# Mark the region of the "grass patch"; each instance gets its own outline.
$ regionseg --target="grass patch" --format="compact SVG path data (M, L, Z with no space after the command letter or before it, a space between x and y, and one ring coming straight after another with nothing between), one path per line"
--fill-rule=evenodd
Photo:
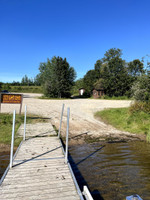
M7 89L11 92L15 92L26 93L42 93L43 91L42 92L42 87L40 86L10 86L10 89Z
M70 100L72 98L57 98L47 97L43 95L43 96L37 98L40 99L53 100Z
M12 128L13 115L11 114L6 114L0 113L0 143L7 144L11 144L11 140ZM14 146L18 146L20 143L22 139L23 138L17 137L17 131L21 124L24 123L24 117L25 116L16 114L15 132L15 139ZM38 116L27 116L27 123L31 123L46 122L48 121L48 118L42 118Z
M126 96L117 96L119 97L114 96L110 97L106 95L104 96L102 96L98 98L94 98L92 95L89 99L100 100L104 100L102 99L109 100L133 100L133 98L130 98Z
M102 96L103 99L112 100L130 100L132 99L126 96L117 96L119 97L114 96L110 97L106 95L103 97Z
M107 109L96 113L95 116L95 117L99 118L98 117L106 123L111 125L118 129L123 131L127 131L131 133L146 134L146 135L149 134L150 128L150 114L140 111L139 112L131 113L129 110L129 108L114 108L112 109Z

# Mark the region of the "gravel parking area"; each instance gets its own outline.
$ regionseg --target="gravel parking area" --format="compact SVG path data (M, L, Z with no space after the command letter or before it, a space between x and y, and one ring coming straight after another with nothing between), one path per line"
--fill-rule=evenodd
M23 104L22 108L22 112L24 112L24 106L27 105L27 107L28 113L38 115L45 117L50 118L51 122L55 125L58 130L59 126L60 116L61 112L63 102L65 105L64 115L63 119L62 132L64 135L66 128L66 123L67 107L70 107L70 134L71 136L75 136L86 133L91 136L94 137L102 137L100 136L109 137L114 137L126 139L130 138L134 138L138 137L134 134L130 134L130 133L117 130L111 126L104 123L94 118L94 112L108 108L128 107L130 105L131 101L121 100L103 100L85 99L81 99L59 100L54 100L38 99L38 97L42 95L40 94L24 94ZM18 113L19 111L19 105L6 104L2 104L1 109L2 112L7 112L12 113L15 108Z

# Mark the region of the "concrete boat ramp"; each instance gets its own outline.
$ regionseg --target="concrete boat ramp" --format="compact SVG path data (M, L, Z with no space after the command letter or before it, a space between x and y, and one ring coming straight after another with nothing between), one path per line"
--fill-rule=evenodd
M26 140L22 142L14 158L13 163L13 167L9 169L9 166L3 178L2 183L0 187L0 200L49 200L53 199L60 200L75 200L84 199L80 190L76 182L69 163L65 163L65 156L63 152L62 144L60 140L56 135L56 133L50 123L45 123L41 124L28 125L27 123L26 130ZM20 135L23 135L23 127L20 127L19 132Z

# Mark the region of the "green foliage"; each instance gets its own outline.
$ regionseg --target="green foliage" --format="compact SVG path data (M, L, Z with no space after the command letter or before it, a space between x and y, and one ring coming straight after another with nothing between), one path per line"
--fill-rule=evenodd
M144 66L142 62L138 59L137 59L133 60L133 61L128 63L128 73L134 78L138 77L139 76L143 73L144 73Z
M10 87L9 91L12 92L29 93L42 93L42 87L40 86L10 86Z
M96 113L95 116L98 117L99 117L105 122L112 125L118 129L122 130L123 131L127 131L131 133L148 134L150 129L150 115L147 113L141 111L132 113L130 112L129 108L114 108L112 109L107 109Z
M97 89L100 85L99 83L101 82L101 87L103 87L104 91L106 95L111 97L114 96L118 97L119 96L126 96L129 98L133 92L131 90L132 86L138 78L139 77L144 74L148 73L150 71L144 69L144 64L138 59L136 59L128 63L127 63L121 58L122 54L122 50L117 48L111 48L105 53L103 58L96 61L94 68L94 70L89 70L84 77L84 86L86 90L89 94L93 94L91 92L94 88ZM147 93L144 94L146 98L149 94L149 90L148 92L146 88L145 90Z
M84 77L84 86L87 92L90 94L93 89L103 88L106 95L111 96L109 97L116 96L128 96L130 95L129 91L131 86L130 85L131 82L128 73L125 61L121 59L122 51L119 49L113 48L106 51L106 52L103 59L97 60L95 65L94 70L89 70Z
M83 80L84 79L80 79L76 81L75 82L71 90L71 94L74 96L78 96L79 94L79 90L81 87L82 89L84 85Z
M87 94L91 95L92 91L94 87L95 86L93 86L97 79L97 75L95 71L96 70L89 70L86 74L83 79L84 83L84 87L87 93Z
M146 136L146 140L149 144L150 143L150 128Z
M106 95L102 98L109 100L129 100L131 99L127 96L116 96L118 97L114 96L111 97Z
M104 87L103 82L105 81L101 78L99 79L93 84L95 89L97 90L105 88Z
M122 50L118 48L116 49L117 48L112 48L107 51L106 52L104 55L103 61L106 62L108 62L112 59L121 57L122 53Z
M11 140L12 128L13 115L11 114L4 114L0 113L0 128L1 126L0 133L0 143L7 144L11 144ZM17 132L18 129L23 122L24 124L24 116L22 115L18 115L17 113L16 117L15 128L15 146L18 146L22 139L23 138L18 137ZM27 116L27 123L33 123L42 122L46 122L48 121L38 116Z
M139 77L138 77L137 81L134 83L131 90L132 90L132 96L136 99L134 100L141 101L150 101L150 76L148 75L143 75Z
M4 84L2 86L2 90L8 90L8 92L11 88L9 83Z
M34 79L30 78L29 79L27 75L26 75L22 78L21 83L21 85L26 86L28 86L35 85L35 83Z
M0 82L0 92L2 88L2 84L4 83Z
M46 63L41 63L39 68L40 72L40 73L38 76L38 77L40 81L43 86L44 90L44 95L48 97L59 97L57 98L65 97L69 97L71 89L74 83L74 78L75 80L76 74L74 68L70 66L65 57L63 60L61 57L54 57L50 60L48 59Z
M107 64L104 68L102 74L103 80L103 84L105 92L108 96L121 96L125 95L127 90L129 90L129 81L127 71L125 67L125 63L122 59L118 57L115 57L111 59L110 58Z
M101 72L102 64L103 64L102 60L97 60L95 65L94 68L96 73L96 77L97 79L101 78Z
M135 101L132 105L131 103L130 109L129 109L131 113L139 112L142 111L146 113L149 113L150 115L150 100L149 102Z

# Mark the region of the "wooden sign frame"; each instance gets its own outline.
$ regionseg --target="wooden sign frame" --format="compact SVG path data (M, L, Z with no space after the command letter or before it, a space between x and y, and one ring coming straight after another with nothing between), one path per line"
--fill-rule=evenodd
M1 111L1 105L2 103L11 104L20 104L20 107L19 114L21 114L22 105L23 99L23 95L21 94L5 93L0 93L0 113Z

